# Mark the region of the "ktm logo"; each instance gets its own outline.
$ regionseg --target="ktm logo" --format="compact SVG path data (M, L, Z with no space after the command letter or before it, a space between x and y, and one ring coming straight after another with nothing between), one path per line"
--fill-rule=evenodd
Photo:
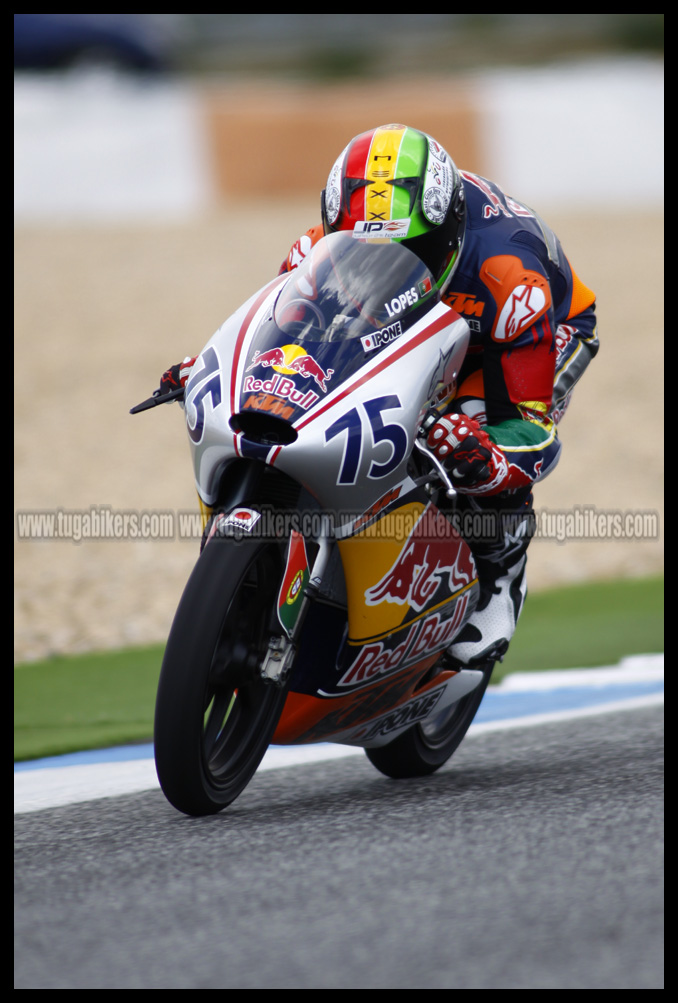
M446 298L447 303L460 314L466 316L480 317L483 313L485 305L484 301L478 301L475 296L463 293L450 292Z
M359 531L366 523L384 509L400 495L402 485L398 485L380 498L364 513L357 519L354 528L355 532Z

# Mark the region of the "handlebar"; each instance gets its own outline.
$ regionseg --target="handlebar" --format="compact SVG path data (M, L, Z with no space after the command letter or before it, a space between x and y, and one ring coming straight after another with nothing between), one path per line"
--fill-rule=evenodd
M135 414L144 411L162 404L169 403L173 401L184 399L185 389L182 387L163 394L158 390L154 392L153 396L142 402L130 409L130 414Z
M427 446L425 440L428 432L441 415L435 408L431 408L424 417L419 428L417 437L414 442L415 447L424 454L435 468L446 489L446 493L449 498L456 496L457 492L444 466ZM130 409L130 414L135 414L155 407L162 404L184 399L185 391L183 387L163 394L158 390L149 398Z

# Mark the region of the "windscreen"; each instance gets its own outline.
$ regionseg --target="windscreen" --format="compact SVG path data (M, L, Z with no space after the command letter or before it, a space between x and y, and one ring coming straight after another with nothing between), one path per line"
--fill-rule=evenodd
M432 275L420 259L401 244L357 239L351 232L329 234L317 244L285 285L275 305L273 319L280 332L297 342L311 341L328 343L373 336L397 323L402 331L411 326L439 297Z

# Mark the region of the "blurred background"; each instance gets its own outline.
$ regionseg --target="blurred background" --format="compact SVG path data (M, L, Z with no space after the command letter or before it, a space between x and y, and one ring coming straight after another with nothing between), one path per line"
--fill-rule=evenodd
M316 196L339 150L357 131L391 119L413 121L450 147L458 163L553 204L596 204L624 198L633 183L638 201L661 203L663 188L663 15L615 14L543 15L389 14L387 26L377 14L196 14L130 14L122 15L15 15L15 212L18 219L154 217L209 210L230 197Z
M560 428L565 450L559 468L539 488L536 505L555 511L588 504L604 511L656 511L663 523L663 14L322 14L98 14L94 15L14 15L15 447L15 512L80 511L103 505L122 511L188 511L197 508L181 411L176 406L132 417L128 408L152 393L164 368L201 348L225 317L277 271L292 242L319 218L319 195L334 159L354 133L393 120L432 132L462 168L486 175L548 217L580 277L597 292L602 347ZM53 654L165 640L179 596L197 554L197 540L92 540L83 542L18 539L15 517L15 662ZM663 536L658 539L535 541L529 554L532 589L589 578L637 576L663 570Z
M381 14L176 14L15 15L15 69L60 70L94 60L127 69L171 72L188 75L232 74L237 76L321 80L372 78L395 74L464 71L490 66L541 65L570 58L598 58L633 52L663 55L664 14L430 14L390 13L387 19Z

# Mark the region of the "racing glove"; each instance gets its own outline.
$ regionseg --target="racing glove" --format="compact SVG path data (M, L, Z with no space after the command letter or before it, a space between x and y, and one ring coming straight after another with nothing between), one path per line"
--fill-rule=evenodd
M278 274L280 275L293 270L298 267L309 253L314 245L324 236L324 230L322 224L317 224L306 231L295 243L290 250L288 256L282 263Z
M164 394L180 388L185 387L191 372L192 367L196 360L197 356L192 358L187 357L182 362L171 367L164 372L160 380L159 393Z
M508 487L509 465L506 457L500 448L494 444L487 433L476 421L461 414L451 414L440 418L428 433L427 442L436 456L447 468L455 485L464 494L494 494Z

